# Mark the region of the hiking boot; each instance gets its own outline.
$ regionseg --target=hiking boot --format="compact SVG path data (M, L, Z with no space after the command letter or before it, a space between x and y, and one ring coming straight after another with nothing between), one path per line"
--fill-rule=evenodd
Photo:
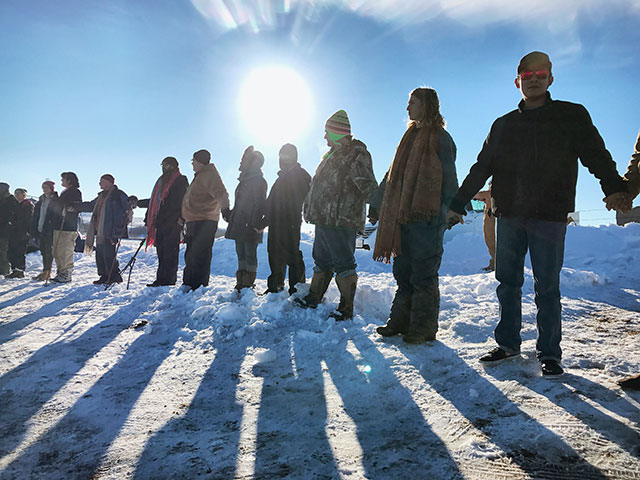
M387 325L378 327L376 328L376 332L380 335L384 337L390 337L398 335L404 333L398 330L397 330L388 324Z
M504 350L499 347L496 347L486 354L484 356L480 357L479 361L484 364L489 364L496 365L506 360L512 358L517 357L521 354L519 352L514 354L508 352Z
M19 269L15 269L5 278L24 278L24 271Z
M294 303L298 306L304 308L316 308L323 298L333 277L333 272L329 271L320 271L318 272L314 272L308 294L302 298L295 298Z
M354 301L357 283L357 274L353 274L346 277L340 277L336 276L336 281L341 295L339 304L335 312L334 312L329 315L337 321L347 320L353 318L353 313Z
M564 372L563 368L558 361L551 359L541 360L542 373L543 377L556 377L561 376Z
M95 285L99 285L107 283L107 278L102 276L100 278L92 282ZM55 279L54 280L55 282Z
M70 283L72 280L71 273L65 272L60 272L50 281L57 283Z
M435 335L431 336L432 335L426 335L418 333L406 333L402 335L402 339L405 343L414 344L419 344L427 342L431 342L435 341Z

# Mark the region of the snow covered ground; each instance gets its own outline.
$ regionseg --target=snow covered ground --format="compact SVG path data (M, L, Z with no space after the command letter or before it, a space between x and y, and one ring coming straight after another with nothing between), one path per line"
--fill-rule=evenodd
M94 259L77 253L73 284L44 286L29 280L0 280L0 479L242 479L246 478L507 479L640 479L640 394L623 392L614 381L640 370L640 226L569 227L562 280L565 376L555 380L542 379L534 350L536 334L532 276L528 265L523 298L523 357L485 370L476 359L493 345L492 334L498 311L493 274L478 273L488 259L477 221L448 233L441 273L441 309L439 339L431 345L406 346L400 338L381 339L374 329L385 322L395 288L389 266L373 262L368 251L358 250L360 276L354 321L337 323L327 319L339 296L333 283L324 304L314 312L295 308L286 294L255 295L265 289L268 266L264 245L260 248L257 290L234 294L235 250L230 240L216 240L210 287L184 294L177 288L145 288L155 277L155 251L141 252L127 291L124 283L106 291L90 284L96 277ZM120 258L127 262L139 243L129 239L120 248ZM312 235L304 233L303 250L310 275ZM41 266L39 254L28 255L28 274L36 274Z

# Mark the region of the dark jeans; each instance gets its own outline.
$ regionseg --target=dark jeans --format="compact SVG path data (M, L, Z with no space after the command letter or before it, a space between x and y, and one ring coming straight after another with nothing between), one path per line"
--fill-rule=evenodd
M213 246L218 223L217 221L203 220L204 221L187 222L186 227L185 243L187 245L185 253L185 266L183 274L183 284L195 289L201 286L208 286L209 280Z
M235 240L235 244L238 262L238 271L256 272L258 264L257 255L257 243L238 240Z
M295 284L305 282L305 266L302 253L299 248L300 238L300 224L296 225L270 225L267 245L269 262L271 273L267 280L267 286L270 291L280 291L284 289L284 283L287 267L289 267L289 294L296 292Z
M10 272L10 266L8 258L8 252L9 242L8 238L0 238L0 275L8 275Z
M355 274L357 266L354 254L355 250L356 230L348 230L315 225L315 235L312 254L315 263L313 271L322 272L335 272L336 276L345 277Z
M52 270L53 256L52 248L53 246L53 230L45 231L40 234L39 243L39 247L41 252L43 265L43 270Z
M8 253L8 259L13 270L18 269L24 271L26 266L26 252L28 241L28 235L22 233L9 238Z
M500 319L495 331L495 338L500 348L512 353L520 352L521 338L520 333L522 320L521 305L521 290L524 280L524 261L528 249L530 253L534 282L535 300L538 311L537 316L538 337L536 347L538 360L552 359L561 361L561 310L559 278L563 262L566 226L564 222L545 221L518 217L502 217L497 219L496 258L496 279L500 282L496 292L500 305Z
M180 238L181 228L177 223L175 226L160 228L156 229L156 235L155 244L159 263L156 276L157 283L164 285L175 285L177 278L177 274L179 259Z
M426 222L413 222L401 226L402 254L394 258L393 267L393 274L398 286L393 303L390 315L390 325L400 332L420 333L429 336L435 335L438 329L439 301L439 288L438 273L443 253L443 239L445 226L443 217L438 217Z
M121 279L119 271L119 264L116 253L116 245L112 244L108 242L96 244L96 263L98 275L108 281L115 281Z

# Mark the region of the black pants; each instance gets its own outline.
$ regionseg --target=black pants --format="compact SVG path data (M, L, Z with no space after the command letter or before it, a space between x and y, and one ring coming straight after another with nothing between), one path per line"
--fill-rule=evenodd
M179 251L181 227L176 224L175 226L159 228L156 231L155 247L157 252L159 265L157 271L156 282L162 285L175 285L177 278L177 272L179 260Z
M119 265L116 254L116 246L108 242L96 244L96 264L99 276L110 282L121 280L121 277L119 271Z
M183 284L195 289L201 286L207 286L209 282L210 270L212 255L212 249L217 229L217 221L204 220L204 221L187 222L186 227L185 243L187 245L185 253L185 268L183 274Z
M46 230L40 233L39 243L39 247L41 252L43 265L43 270L46 270L50 271L52 268L53 258L53 254L52 250L53 246L53 230Z
M267 280L267 286L270 291L279 291L283 290L287 266L289 267L289 294L296 292L295 283L305 283L305 266L302 253L299 248L300 236L300 225L274 225L269 227L268 244L267 242L269 262L271 273Z
M25 270L26 262L26 252L29 236L25 233L13 233L9 240L8 251L8 259L13 270Z

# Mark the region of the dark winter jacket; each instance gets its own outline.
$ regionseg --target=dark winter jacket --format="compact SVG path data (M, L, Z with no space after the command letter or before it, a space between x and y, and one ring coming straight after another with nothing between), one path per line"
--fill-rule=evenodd
M265 214L262 222L261 227L270 226L270 227L289 226L299 226L302 221L302 206L310 187L311 177L308 172L301 167L299 163L296 163L290 167L283 169L278 172L278 177L272 186L266 202Z
M616 169L616 165L606 148L586 109L582 105L554 100L547 93L547 103L540 108L525 110L523 100L518 108L495 121L478 157L451 204L451 209L461 214L465 212L465 206L480 189L489 177L493 176L492 193L495 215L530 218L551 221L566 221L568 213L574 211L578 165L577 158L599 179L605 196L618 192L626 191L626 186Z
M129 219L129 214L130 206L127 194L114 185L110 190L100 192L96 198L89 202L82 202L74 207L82 212L92 212L90 228L95 228L95 236L98 240L98 243L113 241L127 237L127 227ZM104 196L104 201L101 212L96 211L99 201Z
M40 212L44 205L46 197L43 193L40 197L35 206L31 223L31 237L38 238L43 233L54 231L54 219L57 218L53 210L53 206L58 198L57 192L54 192L50 198L50 202L45 215L42 231L41 233L38 228L40 217Z
M26 199L24 201L16 205L14 217L11 230L11 237L17 239L28 238L28 234L29 234L34 207L33 203L30 200Z
M225 213L229 223L224 237L231 239L254 243L262 243L262 232L256 232L255 228L261 228L262 220L265 209L267 188L267 184L260 169L251 169L241 172L239 179L239 183L235 193L235 202L234 207L229 213Z
M0 198L0 238L8 239L10 235L12 225L15 220L16 211L18 207L18 203L14 196L8 193Z
M370 196L378 186L373 171L371 157L364 143L357 140L353 140L339 148L333 148L326 154L318 167L312 180L311 187L304 204L304 217L307 222L313 224L344 229L360 231L364 228L365 220L365 205Z
M156 229L170 228L174 228L178 225L178 221L181 216L181 211L183 199L189 185L187 177L183 175L179 175L170 188L164 200L159 207L156 219ZM143 199L138 201L137 206L141 208L148 208L152 199ZM147 226L148 218L148 210L143 221Z
M64 209L68 206L81 202L82 202L82 195L79 189L71 187L63 191L54 203L52 211L55 216L53 219L54 230L73 231L77 231L78 227L78 212L76 211L72 212ZM63 214L64 216L64 224L63 221Z

